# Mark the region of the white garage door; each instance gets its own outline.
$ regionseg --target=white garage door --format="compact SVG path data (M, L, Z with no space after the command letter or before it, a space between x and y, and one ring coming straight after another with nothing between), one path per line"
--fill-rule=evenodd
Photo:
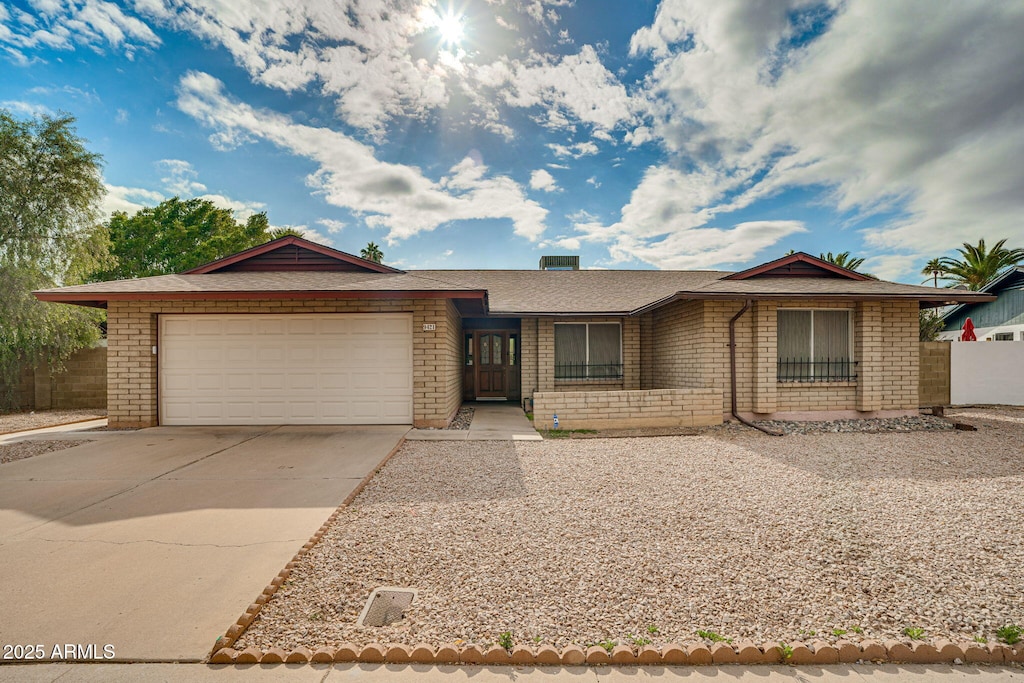
M160 315L160 422L166 425L316 424L408 424L412 422L412 317L408 314L331 314L261 315L235 314L227 315Z

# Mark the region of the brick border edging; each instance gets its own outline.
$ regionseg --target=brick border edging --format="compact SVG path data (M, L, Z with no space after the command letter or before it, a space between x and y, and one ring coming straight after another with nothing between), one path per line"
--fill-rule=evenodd
M405 434L383 459L365 476L304 545L299 550L256 599L224 634L218 637L208 655L208 661L212 663L219 654L231 648L260 612L263 606L277 591L301 560L321 539L332 524L362 491L373 477L387 464L406 442ZM272 648L269 652L276 652L278 648ZM262 653L261 658L269 655Z
M444 644L436 647L423 643L414 646L371 643L362 647L349 643L333 648L322 647L314 651L302 646L289 651L274 647L264 651L251 647L240 651L227 647L218 648L209 659L211 664L349 663L519 665L524 666L767 664L824 665L863 661L916 664L950 664L959 662L969 664L1024 664L1024 643L1013 647L1000 644L937 640L932 642L880 641L865 640L859 643L840 641L833 645L821 641L791 644L792 655L784 661L779 647L774 642L758 646L749 641L736 644L692 642L665 645L660 649L648 645L635 650L627 645L618 645L610 653L600 646L583 647L572 645L559 650L551 646L516 646L510 652L497 645L485 649L475 645Z

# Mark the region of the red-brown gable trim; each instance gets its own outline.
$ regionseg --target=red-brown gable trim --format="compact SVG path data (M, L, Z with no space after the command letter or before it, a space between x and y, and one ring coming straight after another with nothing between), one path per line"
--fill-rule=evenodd
M226 300L249 301L289 299L462 299L487 300L487 290L406 290L372 291L275 290L271 291L226 291L142 292L116 292L106 293L84 292L33 292L37 299L41 301L85 305L97 307L108 301L135 301Z
M829 262L802 252L798 252L747 270L731 274L722 278L724 280L743 280L754 277L764 276L771 271L799 262L806 263L839 276L852 280L864 281L873 279L863 274L841 267ZM780 278L786 275L779 275Z
M203 274L212 273L234 264L275 250L285 246L295 245L325 256L358 266L372 272L387 273L403 273L403 271L365 259L292 235L288 235L197 267L181 274Z

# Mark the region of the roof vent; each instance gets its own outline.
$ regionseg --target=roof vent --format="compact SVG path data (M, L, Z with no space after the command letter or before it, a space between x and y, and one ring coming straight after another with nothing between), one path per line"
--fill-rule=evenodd
M539 266L541 270L579 270L579 255L573 255L571 256L543 256L541 257Z
M412 604L419 592L415 589L396 587L379 587L372 592L357 622L357 626L364 626L379 627L388 625L403 618L405 610Z

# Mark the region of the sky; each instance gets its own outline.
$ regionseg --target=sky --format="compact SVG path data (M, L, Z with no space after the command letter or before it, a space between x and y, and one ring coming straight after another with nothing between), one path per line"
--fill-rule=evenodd
M886 279L920 284L924 262L982 238L1024 248L1024 2L919 0L661 0L133 0L3 0L0 4L0 106L21 117L67 112L76 118L77 131L104 160L105 212L138 210L172 197L205 197L243 218L264 210L273 226L292 226L315 240L355 254L371 240L381 246L388 264L401 268L534 268L544 254L578 254L586 268L743 269L795 251L850 253L867 259L862 269Z

